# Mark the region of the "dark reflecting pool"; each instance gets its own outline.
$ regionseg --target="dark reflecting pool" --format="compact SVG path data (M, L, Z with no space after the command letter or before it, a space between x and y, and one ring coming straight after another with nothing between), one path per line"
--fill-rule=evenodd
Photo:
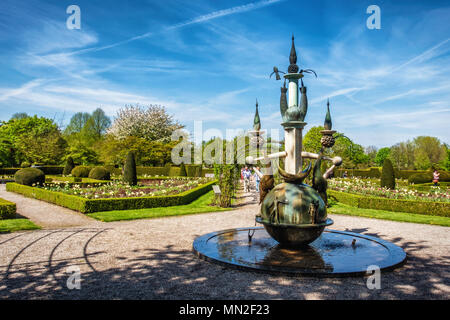
M283 247L276 241L261 227L233 229L206 234L195 239L193 246L194 251L202 258L240 268L247 268L257 271L298 275L323 276L349 276L366 274L368 266L374 265L379 266L381 270L388 270L401 266L406 260L406 254L401 248L385 240L360 234L330 230L325 230L319 238L305 247L299 248ZM249 231L254 234L250 243L248 235Z

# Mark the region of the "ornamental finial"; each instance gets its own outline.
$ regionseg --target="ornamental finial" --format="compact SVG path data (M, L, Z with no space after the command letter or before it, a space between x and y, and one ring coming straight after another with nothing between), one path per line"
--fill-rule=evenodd
M327 101L327 111L325 119L324 126L325 130L331 130L332 128L332 123L330 111L329 104L329 98Z
M291 47L290 56L289 58L290 64L288 68L288 73L297 73L299 69L297 65L296 66L297 61L297 57L295 48L294 39L294 35L292 35L292 43Z
M254 123L253 128L255 131L259 131L261 129L261 125L260 120L258 109L258 102L256 98L256 110L254 119Z

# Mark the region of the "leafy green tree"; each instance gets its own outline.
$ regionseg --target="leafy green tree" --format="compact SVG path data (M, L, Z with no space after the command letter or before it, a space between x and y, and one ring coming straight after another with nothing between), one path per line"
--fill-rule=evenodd
M23 113L23 112L21 113L15 113L11 116L11 120L18 119L23 119L29 117L27 113Z
M74 143L70 145L67 151L66 160L70 157L72 158L74 162L78 164L85 165L98 164L99 162L99 155L91 148L87 146L81 142L77 143Z
M62 155L66 146L65 142L57 125L50 119L39 117L35 116L18 119L12 119L0 125L0 152L1 162L7 166L18 166L24 161L32 163L37 162L53 164L60 163Z
M107 137L97 145L95 147L99 152L101 161L107 164L121 165L126 157L129 151L133 151L135 155L135 160L138 165L151 166L160 166L171 161L171 151L177 142L164 143L160 142L154 142L141 138L130 136L123 139L117 139L111 135L107 135Z
M111 121L110 119L104 112L101 108L97 108L92 114L89 120L86 124L87 125L91 128L91 130L97 138L99 138L106 133L106 131L111 125Z
M75 114L74 114L71 119L69 124L64 131L64 135L69 135L75 133L80 133L85 126L88 121L91 117L92 116L88 113L79 112Z
M302 143L304 151L316 153L319 152L322 146L320 140L321 142L322 134L319 132L325 129L324 128L323 126L315 126L310 128L306 134L304 135Z
M390 148L389 147L385 147L380 149L379 149L377 153L375 158L375 162L378 166L382 166L384 162L385 159L389 156L390 152Z
M38 135L32 132L20 135L16 142L17 149L29 163L56 164L60 164L64 156L67 147L67 143L63 138L59 130L56 130L43 135Z
M438 138L429 136L420 136L415 138L413 142L415 146L414 154L415 158L414 164L417 169L421 168L426 169L433 167L438 167L440 162L444 160L446 156L446 149L444 145L440 141Z
M413 143L409 141L405 142L402 142L395 145L390 148L389 158L398 169L414 169L415 153L415 147Z

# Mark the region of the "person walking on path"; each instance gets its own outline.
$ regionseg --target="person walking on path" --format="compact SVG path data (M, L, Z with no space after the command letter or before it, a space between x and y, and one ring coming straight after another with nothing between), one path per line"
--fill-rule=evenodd
M256 170L253 175L255 180L255 188L256 192L259 192L260 178L260 177L256 172ZM260 169L259 167L255 167L257 168L255 169L259 171Z
M244 181L244 192L250 192L250 182L251 172L248 168L247 166L246 166L242 173Z
M437 186L439 181L440 175L440 173L436 170L434 170L433 175L433 180L434 186Z

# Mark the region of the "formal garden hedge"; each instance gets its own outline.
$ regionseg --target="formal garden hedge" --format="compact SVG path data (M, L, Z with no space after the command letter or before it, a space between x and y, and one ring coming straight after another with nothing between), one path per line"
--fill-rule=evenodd
M137 166L137 172L138 176L146 175L153 176L181 176L181 168L178 166L171 165L173 166L161 167L147 167ZM186 171L190 170L189 171L192 177L197 176L194 174L199 174L203 176L208 173L212 174L215 171L212 169L206 169L204 168L200 170L197 165L186 165ZM64 166L42 166L37 168L41 169L46 175L59 175L63 174ZM15 173L22 168L0 168L0 175L11 176L15 174ZM118 167L117 168L113 165L106 165L104 166L112 175L122 175L122 168ZM195 168L187 169L190 167L194 167ZM89 167L93 168L94 166Z
M327 193L329 198L334 199L339 202L352 206L360 208L382 210L398 212L405 212L429 215L450 217L450 203L446 202L419 201L413 200L390 199L386 198L365 196L332 190L328 190Z
M16 204L0 198L0 220L5 219L10 219L15 217L16 213Z
M64 166L39 166L35 168L37 168L41 170L47 175L59 175L63 174ZM0 175L13 175L19 170L23 168L0 168Z
M213 181L176 195L160 196L147 197L119 198L95 199L88 199L76 196L66 194L61 192L51 191L40 188L25 186L14 183L7 183L6 186L7 191L18 193L28 197L37 199L52 203L77 211L84 213L90 213L103 211L122 210L140 209L147 208L173 206L188 204L199 197L212 189L212 185L218 182Z

